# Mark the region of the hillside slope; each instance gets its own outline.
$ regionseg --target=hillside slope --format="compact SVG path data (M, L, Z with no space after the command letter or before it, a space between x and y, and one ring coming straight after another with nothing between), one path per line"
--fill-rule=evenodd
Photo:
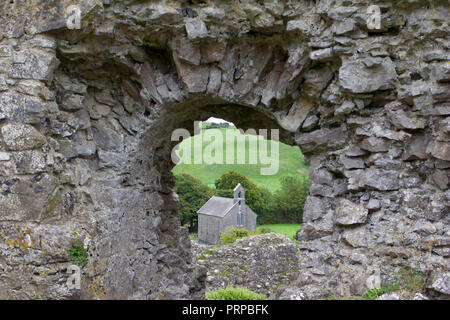
M292 147L281 142L277 142L279 149L279 171L274 175L261 175L261 168L268 167L269 165L261 163L259 156L257 156L257 164L249 164L250 154L254 154L258 155L258 148L249 143L249 135L245 136L245 147L234 142L234 149L235 163L237 163L236 154L245 154L246 164L193 164L194 160L194 143L199 142L203 137L202 151L204 155L205 150L212 142L205 142L205 133L208 130L202 130L202 134L187 139L180 144L180 149L186 148L190 143L191 147L191 164L181 163L175 166L172 172L176 175L186 173L191 175L199 179L204 183L213 188L215 187L214 183L222 174L231 171L235 171L244 175L259 186L267 188L272 192L278 189L280 185L279 178L286 175L299 175L308 173L308 167L305 165L303 155L298 147ZM225 155L227 144L233 143L234 138L228 134L226 134L226 130L231 130L238 131L234 126L227 129L223 128L217 129L222 133L223 139L223 150Z

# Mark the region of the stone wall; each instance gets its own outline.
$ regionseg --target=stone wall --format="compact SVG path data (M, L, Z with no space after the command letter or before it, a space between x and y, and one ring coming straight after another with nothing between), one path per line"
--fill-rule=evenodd
M196 240L192 242L192 248L193 258L196 263L206 267L208 271L208 275L206 279L206 292L214 291L220 288L224 288L229 285L247 288L255 292L266 295L267 298L272 298L280 287L288 286L298 278L299 274L298 250L294 241L285 236L274 233L253 236L237 239L234 243L218 247L199 244Z
M175 143L169 140L174 128L193 129L193 121L215 116L234 122L239 128L280 128L281 141L300 147L310 165L311 190L306 205L301 236L300 274L296 290L310 298L321 297L326 289L336 295L359 294L373 283L388 281L397 267L417 268L427 274L427 286L435 293L449 295L449 171L450 163L448 2L415 0L383 1L306 1L213 1L54 0L2 1L0 12L0 298L119 298L136 299L203 298L206 270L192 262L187 230L179 225L170 154ZM81 290L69 290L65 282L67 265L71 263L68 250L73 242L81 242L89 254L89 265L82 269ZM81 29L67 29L68 5L80 5ZM381 8L381 28L369 31L367 7L374 4Z

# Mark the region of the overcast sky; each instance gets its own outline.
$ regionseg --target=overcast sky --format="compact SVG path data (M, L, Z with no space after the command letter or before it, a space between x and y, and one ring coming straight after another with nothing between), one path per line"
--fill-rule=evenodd
M232 125L234 124L230 122L219 118L217 118L211 117L207 119L206 122L215 123L230 123L228 124Z

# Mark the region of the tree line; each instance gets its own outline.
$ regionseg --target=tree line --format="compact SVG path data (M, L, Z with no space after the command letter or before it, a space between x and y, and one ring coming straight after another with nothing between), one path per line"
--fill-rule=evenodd
M246 203L257 215L257 224L264 224L295 223L301 223L302 221L304 203L308 194L310 185L307 176L286 176L280 177L280 189L272 193L270 190L258 186L244 175L233 171L221 175L215 182L215 189L211 188L198 179L188 174L177 175L176 180L175 191L178 195L180 203L180 207L179 214L182 225L188 226L190 232L197 232L198 225L197 212L213 195L232 198L233 196L233 190L238 183L242 185L246 191Z

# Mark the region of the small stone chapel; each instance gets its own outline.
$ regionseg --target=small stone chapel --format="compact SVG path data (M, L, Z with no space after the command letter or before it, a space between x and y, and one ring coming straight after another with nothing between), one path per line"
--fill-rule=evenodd
M234 194L234 198L229 198L214 196L212 197L197 211L198 215L198 239L200 243L217 244L220 240L221 232L225 232L229 228L233 226L237 228L246 228L250 231L254 231L256 228L256 218L257 216L249 206L245 202L245 190L240 183L233 190Z

